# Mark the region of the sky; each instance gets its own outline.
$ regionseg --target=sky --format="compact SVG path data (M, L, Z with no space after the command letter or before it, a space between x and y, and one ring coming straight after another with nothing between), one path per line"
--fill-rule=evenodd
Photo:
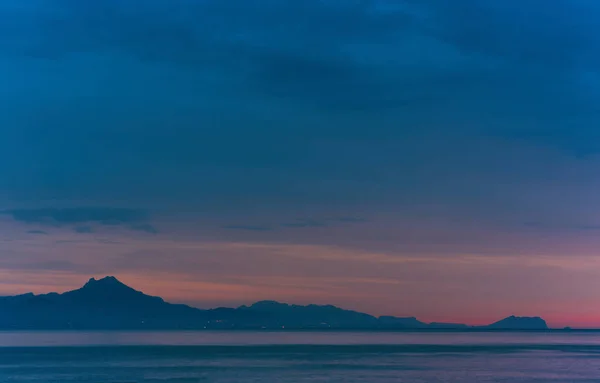
M241 305L264 299L300 304L332 304L377 315L417 316L420 320L485 324L510 315L543 316L551 326L600 327L600 55L600 4L595 0L507 1L491 0L101 0L3 0L0 9L0 295L77 289L89 278L113 275L141 291L203 308Z

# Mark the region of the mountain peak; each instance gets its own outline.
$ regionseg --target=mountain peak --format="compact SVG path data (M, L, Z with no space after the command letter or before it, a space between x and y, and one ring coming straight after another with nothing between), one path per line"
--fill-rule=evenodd
M67 292L62 295L81 300L84 304L103 302L121 303L126 302L131 305L152 302L153 304L165 302L161 298L148 295L134 289L121 282L113 276L108 276L100 279L92 278L82 287L76 290Z
M111 289L111 290L124 288L130 290L128 289L132 289L126 285L113 276L106 276L106 277L99 279L94 278L90 278L86 284L81 288L85 290L100 288L103 289Z
M278 301L266 300L262 300L264 301L260 301L256 302L249 307L254 308L275 308L288 307L289 305L284 303L276 302Z
M536 316L534 317L521 317L512 315L492 324L487 326L487 328L498 329L517 329L521 330L534 329L548 329L546 322L541 318Z

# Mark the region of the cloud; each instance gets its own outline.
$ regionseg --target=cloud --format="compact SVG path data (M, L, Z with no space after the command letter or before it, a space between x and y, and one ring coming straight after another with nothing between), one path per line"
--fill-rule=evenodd
M305 218L299 218L292 222L286 222L279 225L287 228L314 228L319 227L323 228L328 227L340 226L340 224L361 224L369 222L367 219L359 217L347 216L340 216L342 217L328 218L319 219Z
M594 54L598 39L593 35L598 7L561 2L542 8L532 2L516 7L485 0L470 0L455 4L434 0L420 2L404 1L401 7L386 7L381 0L344 4L338 2L309 0L301 3L231 0L224 3L214 0L194 3L175 1L167 6L159 2L145 3L143 13L133 1L97 5L83 5L68 3L50 10L32 7L17 15L23 18L41 17L39 33L47 34L45 38L29 39L28 52L37 51L39 55L52 50L61 55L107 49L123 51L146 62L163 62L218 76L235 73L247 92L261 93L297 102L345 111L393 109L415 101L431 105L431 99L446 102L451 95L445 87L459 85L451 81L462 81L465 90L479 91L478 83L495 93L506 91L505 77L517 75L518 81L525 81L531 69L505 65L505 61L527 63L561 71L580 64L595 68L600 56ZM532 76L522 89L531 91L529 85L538 84L539 77ZM53 35L78 37L69 39L52 39ZM410 83L416 77L419 84ZM557 77L554 82L567 80Z
M347 223L365 223L369 222L367 219L359 217L346 216L344 217L340 217L332 219L334 221L342 222Z
M78 233L91 233L93 232L93 228L90 226L78 226L74 228L74 231Z
M228 222L250 222L246 225L229 225L238 230L263 231L284 227L315 227L315 223L287 220L315 210L326 211L321 217L357 210L368 217L381 215L431 216L503 226L515 231L523 221L580 213L598 202L591 192L599 164L591 158L573 160L570 155L594 154L600 149L598 60L597 6L594 2L558 0L542 7L532 0L516 6L488 0L442 1L290 1L228 0L140 2L135 0L91 2L61 1L16 6L14 1L0 3L0 52L0 99L7 106L0 119L0 164L0 201L6 206L24 206L58 200L122 207L133 201L179 216L197 214L189 220L220 226L219 216L228 213ZM276 221L250 217L259 214L279 214ZM104 225L121 223L117 218L91 222ZM318 230L296 230L298 237ZM334 220L318 220L335 227Z
M286 223L281 224L281 226L289 228L299 228L320 227L325 227L328 225L325 222L311 219L297 219L296 222Z
M102 238L97 240L97 242L101 244L115 245L119 245L123 243L122 242L108 239L104 239Z
M548 222L533 221L529 222L525 222L524 225L525 227L539 230L553 231L562 232L582 232L582 233L598 231L600 230L600 225L596 224L574 223L564 222L558 223L554 222Z
M43 235L47 235L49 234L45 231L39 230L31 230L27 231L28 234Z
M292 221L284 222L277 225L281 227L289 229L318 228L323 228L335 226L335 224L346 223L364 223L368 221L357 217L342 217L340 218L327 218L323 219L305 218L298 218ZM221 228L235 230L258 231L272 231L277 230L273 227L268 225L226 225Z
M271 231L274 229L268 226L250 225L226 225L221 228L232 230L253 231L262 232L267 231Z
M356 205L363 201L422 201L441 177L459 179L480 163L504 173L510 165L501 163L511 146L527 145L557 148L572 155L600 151L598 101L597 4L559 0L542 8L531 0L517 6L488 0L442 1L261 1L255 0L143 2L128 0L90 3L62 1L17 7L12 2L0 4L1 83L8 112L0 116L1 125L14 127L0 131L0 189L12 200L36 201L57 198L113 203L143 199L149 206L186 204L188 209L247 210L258 204L272 206ZM484 150L466 159L466 154L488 139ZM32 153L28 161L17 161L25 147ZM476 185L479 174L472 174L468 182ZM448 195L435 197L456 204ZM496 156L487 162L481 156Z
M131 222L137 222L147 218L147 212L140 210L125 208L83 207L78 207L76 208L51 208L29 209L11 209L2 211L2 213L10 215L14 220L27 223L62 224L73 224L91 222L95 222L108 225L115 224L121 224Z
M73 231L80 234L85 234L94 232L94 227L90 224L95 224L107 227L114 226L120 227L125 226L134 231L144 232L157 235L158 231L153 225L144 221L148 221L148 214L145 210L124 208L90 207L76 207L74 208L48 208L26 209L12 209L1 211L0 214L9 215L15 221L30 224L38 224L56 226L72 226ZM33 230L28 233L47 234L43 231Z
M550 6L541 7L539 3L529 0L519 4L482 0L467 0L460 3L448 3L441 0L411 1L428 7L432 11L431 26L437 26L432 30L439 38L449 41L465 50L481 52L487 55L506 57L521 62L530 62L542 65L546 63L554 67L570 67L581 64L595 66L600 58L599 54L593 51L593 47L599 40L598 36L590 33L598 28L594 21L600 9L597 3L586 1L557 0ZM585 63L579 62L583 56L593 60Z
M153 225L149 224L136 224L138 225L134 225L130 226L131 230L143 232L150 234L156 234L159 232Z

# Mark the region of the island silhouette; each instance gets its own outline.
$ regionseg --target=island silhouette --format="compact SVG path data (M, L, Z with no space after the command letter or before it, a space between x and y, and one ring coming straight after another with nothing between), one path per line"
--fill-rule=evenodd
M472 326L450 323L425 323L413 317L375 316L360 312L342 309L331 305L293 305L271 301L261 301L248 306L233 308L223 307L205 310L182 304L168 303L159 297L147 295L124 284L112 275L98 280L91 278L82 288L62 293L52 293L36 295L31 293L21 295L0 297L0 330L63 330L67 329L90 330L218 330L232 329L301 330L305 329L322 330L454 330L460 331L523 330L549 330L546 322L540 317L519 317L511 316L486 326Z

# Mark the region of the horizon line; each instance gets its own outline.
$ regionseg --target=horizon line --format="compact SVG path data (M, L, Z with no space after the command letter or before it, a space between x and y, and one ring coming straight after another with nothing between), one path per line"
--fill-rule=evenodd
M166 303L174 305L184 305L198 310L205 311L213 310L221 308L226 308L235 309L243 307L250 307L258 303L270 302L283 305L302 307L314 306L323 307L331 306L344 311L350 311L367 315L379 319L379 318L392 317L402 319L414 319L424 324L430 325L433 324L440 324L466 326L465 330L476 330L509 318L523 318L540 319L547 324L546 320L540 316L521 316L512 314L501 318L490 323L481 325L475 325L459 322L422 321L417 316L375 315L365 312L352 309L348 309L332 304L317 304L311 303L303 305L268 299L258 300L248 305L244 304L232 307L226 306L217 306L209 308L201 308L191 304L185 303L175 303L166 300L160 296L147 294L123 282L114 275L106 275L103 277L91 277L83 284L79 287L61 292L53 291L37 294L30 292L21 294L1 296L0 297L5 297L29 295L38 296L52 294L62 294L82 289L87 285L94 282L113 280L122 285L133 290L148 296L159 298ZM548 330L561 331L600 331L600 327L573 327L569 326L557 327L552 327L548 326ZM419 329L427 331L460 331L460 329ZM521 331L533 331L531 330L518 330ZM545 330L536 330L540 332Z

